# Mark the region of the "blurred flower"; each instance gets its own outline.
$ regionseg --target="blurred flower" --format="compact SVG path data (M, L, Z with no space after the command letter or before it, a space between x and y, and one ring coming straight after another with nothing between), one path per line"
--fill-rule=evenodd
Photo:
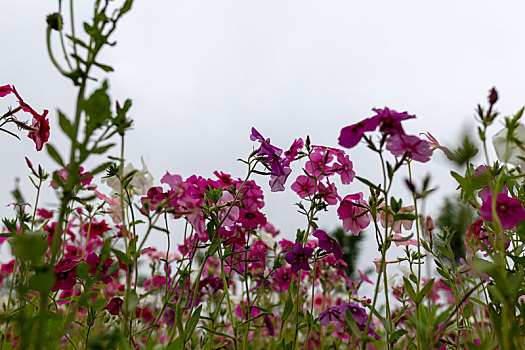
M518 222L525 220L525 209L519 200L509 197L504 193L500 193L497 195L496 206L496 212L503 229L506 230L515 228ZM493 222L492 207L492 198L490 197L482 203L480 210L480 216L484 219L490 222Z
M326 232L322 230L318 230L313 233L314 237L318 238L318 244L320 248L330 253L332 253L337 260L342 259L343 253L340 247L338 241L328 236Z
M518 165L521 167L522 172L525 171L525 125L520 124L514 129L513 136L515 138L514 142L511 140L507 140L508 133L508 129L504 128L494 135L493 140L494 147L499 160L502 162L506 162L511 164Z
M112 298L106 307L106 309L109 313L113 315L117 315L122 311L122 307L123 301L122 299L118 297L113 297L115 298Z
M386 149L390 151L394 156L405 156L410 159L421 162L425 162L429 161L432 154L430 147L428 142L417 137L418 136L410 135L395 134L397 135L390 136L387 141Z
M145 163L143 158L141 156L142 169L140 170L135 169L132 163L129 163L124 166L123 172L123 176L127 175L133 171L136 171L133 176L133 178L130 183L131 189L131 193L142 196L147 194L148 190L153 186L153 177L149 171ZM120 182L116 176L111 177L102 179L102 182L112 188L115 193L120 193Z

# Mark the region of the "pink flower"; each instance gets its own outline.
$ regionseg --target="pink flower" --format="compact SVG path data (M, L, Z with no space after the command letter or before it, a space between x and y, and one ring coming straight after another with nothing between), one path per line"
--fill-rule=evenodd
M305 175L301 175L299 176L298 176L295 182L291 185L291 189L297 193L301 198L305 198L314 194L315 180L314 178L309 177Z
M420 135L424 135L428 140L429 141L429 145L432 151L439 149L446 155L449 160L454 160L454 156L450 150L446 147L442 146L434 136L428 132L426 133L420 133Z
M400 246L405 246L412 245L417 247L418 245L418 241L415 239L404 240L406 238L397 233L393 235L393 238L397 240L403 240L405 241L394 241L395 245L399 247Z
M392 230L396 233L401 233L402 226L406 230L411 229L413 224L413 220L397 220L393 225ZM383 228L386 227L387 217L386 212L384 208L385 206L383 202L379 207L384 209L379 211L380 213L380 221ZM412 204L411 206L403 207L395 214L404 214L408 213L413 212L415 208ZM392 223L394 222L391 211L390 206L389 208L390 212L388 216L388 227L392 227Z
M497 194L496 207L496 212L504 230L515 228L518 222L525 220L525 209L519 200L509 197L504 193ZM488 197L483 203L480 209L480 216L485 220L493 223L492 206L492 198Z
M31 109L31 113L33 116L33 121L31 127L35 130L33 130L28 133L28 137L33 140L36 146L36 151L41 151L44 143L48 141L50 134L50 128L49 121L46 117L48 113L48 110L44 110L42 115L40 115Z
M337 161L340 163L335 165L338 169L336 172L340 175L341 179L342 184L350 184L353 180L355 176L355 172L353 170L353 164L350 160L348 155L343 154L339 154L337 157Z
M387 141L386 149L390 151L394 156L405 156L415 161L424 162L429 161L432 154L430 147L428 142L417 137L418 136L395 134L397 135L390 136Z
M357 236L361 230L367 227L370 223L370 219L369 214L366 208L367 203L362 199L364 194L360 193L355 193L357 194L348 195L342 200L339 207L337 211L340 219L343 220L343 228L345 232L352 231L355 236Z

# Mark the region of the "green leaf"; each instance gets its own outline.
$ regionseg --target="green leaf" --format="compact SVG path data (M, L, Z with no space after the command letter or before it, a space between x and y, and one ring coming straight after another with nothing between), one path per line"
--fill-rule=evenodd
M70 139L74 139L75 138L73 125L71 123L67 117L59 110L58 111L59 121L59 125L66 135L68 135Z
M139 300L137 293L133 290L130 293L128 301L128 306L127 310L123 310L127 313L125 314L130 314L133 312L134 312Z
M29 288L40 292L45 293L49 292L55 283L55 276L51 268L44 266L36 271L36 273L31 279L29 284Z
M9 241L13 255L15 255L19 259L23 261L36 261L41 259L44 255L48 248L48 244L43 235L35 232L26 233L28 234L13 237Z
M175 339L173 342L169 343L165 349L166 350L183 350L183 343L184 345L183 339L179 337L180 338Z
M285 322L290 315L293 309L294 304L290 294L288 292L288 295L283 312L282 317L282 322Z
M421 302L427 293L429 292L433 285L434 279L429 280L417 295L415 299L414 299L416 304L422 303Z
M117 257L121 262L128 266L131 266L133 262L130 257L129 257L123 252L117 249L113 248L112 251Z
M363 183L377 191L383 192L383 190L369 181L369 180L363 178L359 176L355 176L355 178Z
M202 311L202 303L194 312L187 327L185 331L185 339L190 339L200 319L201 309Z
M404 285L407 292L412 300L415 300L416 294L414 290L411 282L405 277L403 277Z
M96 62L94 62L94 65L97 66L106 72L113 72L114 70L112 66L111 68L111 66Z
M48 153L57 163L63 167L65 167L65 164L57 150L50 143L46 143L46 149Z

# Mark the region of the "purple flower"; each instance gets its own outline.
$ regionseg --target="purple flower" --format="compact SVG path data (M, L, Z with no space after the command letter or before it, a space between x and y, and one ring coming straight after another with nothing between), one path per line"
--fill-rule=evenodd
M387 141L386 149L390 151L394 156L405 156L415 161L424 162L429 161L432 154L432 150L431 150L428 142L417 137L418 136L395 134L397 135L390 136Z
M278 148L270 144L270 139L265 139L256 129L252 127L252 133L249 138L253 141L258 141L262 144L258 151L257 155L264 156L266 161L270 163L272 173L277 176L284 175L284 170L281 159L281 156L283 152L282 149Z
M333 253L334 257L338 260L342 259L343 253L337 241L329 236L324 230L318 230L313 233L314 237L318 238L318 244L320 248L330 253Z
M371 117L363 120L357 123L343 128L341 131L339 138L339 145L347 148L351 148L358 144L364 133L369 131L373 131L377 128L378 124L378 117Z
M285 256L285 260L291 265L292 271L295 275L300 269L307 271L309 271L311 268L308 262L309 257L313 254L313 249L309 247L303 247L300 242L296 242L293 246L292 251L287 253Z
M342 325L342 320L343 314L341 310L337 307L331 307L333 308L329 308L323 312L319 315L319 322L324 326L328 325L329 322L335 321Z
M499 219L504 230L515 228L518 222L525 220L525 209L519 200L509 197L504 193L500 193L497 195L496 206L496 211ZM480 209L480 216L485 220L493 223L492 206L492 198L487 196Z
M383 133L393 135L405 135L405 133L400 122L407 119L412 119L416 117L414 115L410 115L406 112L399 113L386 107L383 109L373 109L373 111L377 113L375 117L378 118L380 126L379 130Z

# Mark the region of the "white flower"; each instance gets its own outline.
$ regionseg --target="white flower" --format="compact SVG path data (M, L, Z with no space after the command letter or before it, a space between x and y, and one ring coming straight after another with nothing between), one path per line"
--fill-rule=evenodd
M507 163L520 166L523 172L525 169L525 149L522 148L517 144L513 142L508 142L507 154L506 155L507 141L507 128L505 127L496 134L493 138L493 142L495 150L499 160L502 162L507 162ZM523 143L525 143L525 125L519 124L514 131L514 135L517 139Z
M141 156L142 169L137 171L133 176L132 182L130 182L132 194L135 194L141 196L146 195L148 190L153 186L153 177L147 168L143 158ZM101 181L113 189L115 193L120 193L120 183L116 176L111 176L113 177L105 178ZM136 170L133 165L134 164L129 163L124 166L123 173L124 175L128 174L132 171Z

